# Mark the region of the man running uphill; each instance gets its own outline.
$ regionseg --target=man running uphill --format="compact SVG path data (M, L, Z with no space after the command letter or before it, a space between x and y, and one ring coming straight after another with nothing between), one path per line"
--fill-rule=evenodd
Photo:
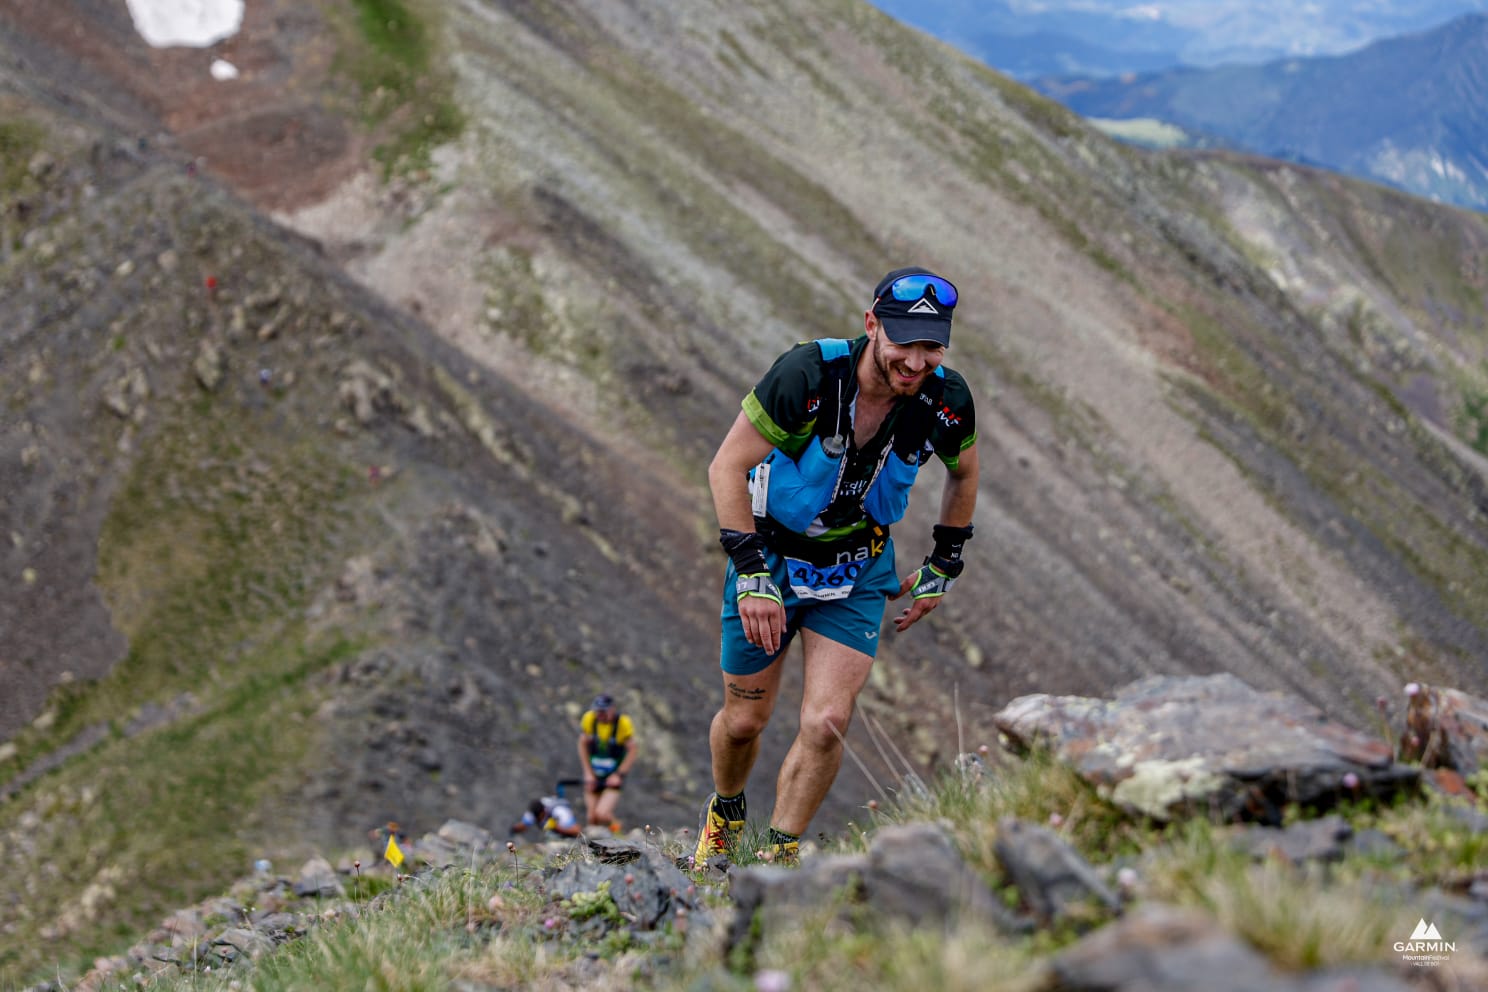
M577 744L584 781L584 794L587 825L604 826L618 833L621 825L615 817L624 779L635 762L637 753L633 724L629 716L620 713L612 696L602 693L593 700L590 709L582 715L580 733Z
M973 400L963 377L942 365L958 294L950 282L919 267L892 271L879 282L864 318L865 334L852 341L825 339L801 344L782 354L742 403L742 409L709 466L709 478L724 547L728 554L721 628L723 704L712 719L709 741L715 790L704 805L693 863L701 869L712 857L729 853L746 820L744 790L766 725L777 702L786 648L799 630L804 644L804 683L799 732L780 768L767 848L778 863L796 860L799 840L828 792L842 761L842 740L873 661L887 599L913 598L893 623L903 633L934 609L962 571L962 544L971 537L978 468ZM933 452L947 468L931 555L900 581L888 527L903 517L919 467Z

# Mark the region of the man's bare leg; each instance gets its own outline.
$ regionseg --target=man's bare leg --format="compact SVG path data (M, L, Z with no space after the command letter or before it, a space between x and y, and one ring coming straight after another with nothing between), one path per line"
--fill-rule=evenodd
M596 816L596 809L598 801L598 793L590 792L586 787L583 793L584 804L585 820L586 825L594 825L597 823Z
M596 799L594 819L590 822L600 825L609 826L613 824L621 793L621 789L604 789Z
M805 658L800 729L780 769L771 827L794 836L803 834L825 798L840 768L844 748L838 735L845 735L855 706L855 700L870 674L873 658L809 630L802 630Z
M785 652L762 671L751 675L734 675L723 672L724 703L711 722L709 739L715 792L722 796L734 796L743 792L759 750L759 738L769 720L777 699L784 665Z

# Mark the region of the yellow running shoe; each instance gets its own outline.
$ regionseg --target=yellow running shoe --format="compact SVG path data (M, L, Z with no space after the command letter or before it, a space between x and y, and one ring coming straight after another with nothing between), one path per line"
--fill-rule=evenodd
M785 841L787 842L770 844L765 851L765 860L769 863L781 866L790 867L798 866L800 862L799 841Z
M698 841L693 857L693 867L699 870L707 868L710 860L720 855L729 856L745 826L745 820L727 820L717 810L718 798L715 792L705 802L700 819Z

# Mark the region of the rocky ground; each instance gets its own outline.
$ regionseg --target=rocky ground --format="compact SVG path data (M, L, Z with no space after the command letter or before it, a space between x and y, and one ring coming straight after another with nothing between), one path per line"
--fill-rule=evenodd
M266 861L225 895L173 913L128 953L99 960L74 989L102 989L123 978L139 984L217 971L242 978L286 945L328 929L355 928L409 894L439 886L441 874L495 874L486 907L471 907L467 929L479 944L507 939L520 927L502 913L517 898L537 904L541 939L565 965L546 979L577 987L682 987L684 959L789 988L791 972L761 970L760 952L809 920L823 943L835 932L980 934L983 945L1051 937L1058 947L1016 981L1012 973L982 976L980 987L1075 990L1420 990L1468 988L1488 978L1488 875L1480 866L1430 879L1402 876L1391 867L1418 863L1419 838L1395 838L1326 809L1433 806L1456 825L1453 841L1481 845L1488 828L1480 797L1460 783L1480 773L1488 746L1488 701L1453 690L1414 686L1392 722L1404 751L1424 732L1442 745L1425 763L1396 761L1396 745L1327 721L1296 697L1259 693L1229 676L1204 679L1152 679L1126 687L1113 698L1020 698L997 717L1012 750L1026 755L1040 738L1116 804L1135 816L1170 823L1209 816L1236 824L1217 833L1219 844L1327 900L1329 885L1347 886L1352 863L1370 863L1404 938L1415 914L1451 938L1429 964L1368 947L1359 961L1323 948L1324 963L1301 967L1267 946L1261 919L1225 920L1223 911L1167 900L1159 892L1165 846L1183 844L1181 829L1149 837L1145 851L1103 852L1092 865L1058 813L1041 823L1010 815L994 825L995 880L978 873L953 822L891 817L876 824L861 850L822 852L810 841L800 866L785 867L743 858L697 866L687 855L691 834L639 827L625 836L517 844L474 825L453 820L417 839L389 826L371 833L370 846L333 864L318 857L286 875ZM1015 753L984 748L961 756L959 784L937 783L937 790L996 790L1014 776ZM1224 728L1197 754L1187 740L1196 726ZM857 980L893 982L890 975L862 974ZM1275 906L1257 915L1286 916Z

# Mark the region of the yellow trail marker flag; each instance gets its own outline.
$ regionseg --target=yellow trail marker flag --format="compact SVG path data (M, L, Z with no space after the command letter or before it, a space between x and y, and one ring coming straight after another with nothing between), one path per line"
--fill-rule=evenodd
M396 841L396 835L390 832L384 856L386 860L390 862L396 867L400 867L405 859L403 854Z

